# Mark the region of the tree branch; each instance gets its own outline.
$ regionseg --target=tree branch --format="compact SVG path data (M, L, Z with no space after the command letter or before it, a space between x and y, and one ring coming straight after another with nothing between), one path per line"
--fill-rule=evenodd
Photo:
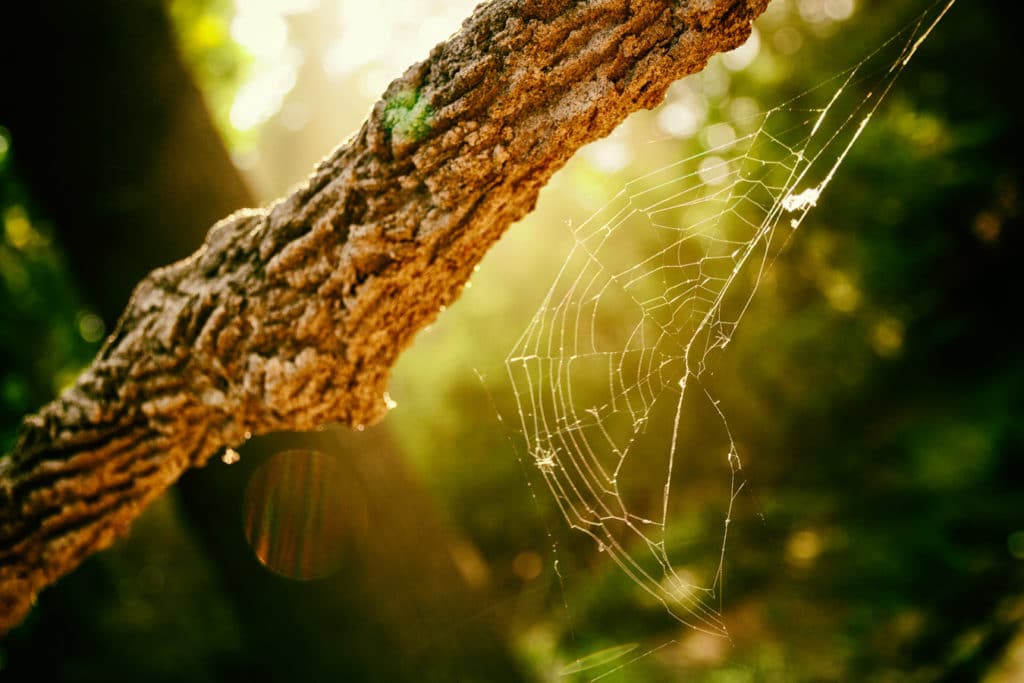
M510 224L533 209L540 189L580 146L606 135L632 111L658 104L672 81L701 69L712 54L741 45L768 0L605 0L577 3L564 0L497 0L480 6L457 34L391 84L358 134L323 161L301 188L267 209L239 212L214 225L199 252L150 274L138 285L116 329L75 385L26 421L14 452L0 460L0 630L18 624L39 591L126 531L132 519L189 467L201 465L222 447L241 443L251 434L282 430L306 430L332 420L358 427L376 422L387 412L383 396L390 367L415 334L457 297L476 264Z

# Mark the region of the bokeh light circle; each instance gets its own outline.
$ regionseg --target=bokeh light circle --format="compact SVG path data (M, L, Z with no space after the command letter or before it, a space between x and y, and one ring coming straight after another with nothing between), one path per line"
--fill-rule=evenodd
M338 569L342 561L345 531L344 508L337 494L343 490L342 471L336 458L313 450L291 450L277 453L255 471L248 482L243 501L243 524L246 537L257 558L270 570L282 576L297 580L313 580L327 577Z

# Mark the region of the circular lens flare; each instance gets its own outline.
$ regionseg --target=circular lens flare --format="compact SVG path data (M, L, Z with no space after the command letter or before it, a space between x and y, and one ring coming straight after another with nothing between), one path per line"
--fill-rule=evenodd
M246 538L260 562L273 572L294 580L313 580L323 578L337 571L342 559L344 528L344 508L337 494L343 490L342 472L336 458L312 450L292 450L278 453L258 468L249 479L243 502L243 519Z

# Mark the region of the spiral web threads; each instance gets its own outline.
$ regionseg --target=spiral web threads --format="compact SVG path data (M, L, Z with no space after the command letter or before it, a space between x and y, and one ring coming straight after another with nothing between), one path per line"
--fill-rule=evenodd
M634 583L682 623L711 634L728 636L718 605L732 504L742 486L741 461L724 412L704 381L716 353L727 347L772 262L818 201L907 63L953 2L935 5L858 64L816 88L737 126L741 132L732 142L657 169L626 184L605 206L572 230L574 243L544 300L505 362L527 451L570 527L589 535ZM703 585L673 563L666 540L676 506L672 484L697 457L723 458L730 481L717 568ZM727 444L724 452L690 453L680 424L685 412L700 402ZM665 472L658 501L630 499L624 473L638 464Z

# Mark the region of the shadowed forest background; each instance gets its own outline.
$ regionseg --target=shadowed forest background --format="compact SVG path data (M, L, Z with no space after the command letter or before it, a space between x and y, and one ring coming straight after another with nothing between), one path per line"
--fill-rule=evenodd
M912 0L773 0L749 44L673 87L661 109L636 114L614 135L583 150L542 192L539 206L494 248L461 298L403 355L389 388L396 406L379 427L260 438L188 475L133 526L131 535L43 593L28 620L0 643L0 679L14 681L532 681L583 680L628 681L1012 681L1024 679L1024 356L1016 326L1020 305L1022 107L1013 71L1021 64L1019 7L992 1L958 3L915 57L822 198L770 271L727 351L716 358L715 387L742 457L744 485L732 514L720 607L732 641L687 629L646 598L589 539L568 529L524 450L503 360L528 323L573 242L569 231L639 174L714 146L713 131L814 87L862 58L924 8ZM73 381L115 323L133 285L149 270L193 252L212 223L236 209L278 198L357 127L388 82L453 30L475 3L331 0L111 0L21 11L0 26L0 436L7 451L21 419ZM693 502L675 525L673 556L682 566L716 564L722 543L723 463L697 460L682 463L674 495ZM665 478L660 466L634 472L634 495L658 495ZM701 415L686 419L700 451Z

